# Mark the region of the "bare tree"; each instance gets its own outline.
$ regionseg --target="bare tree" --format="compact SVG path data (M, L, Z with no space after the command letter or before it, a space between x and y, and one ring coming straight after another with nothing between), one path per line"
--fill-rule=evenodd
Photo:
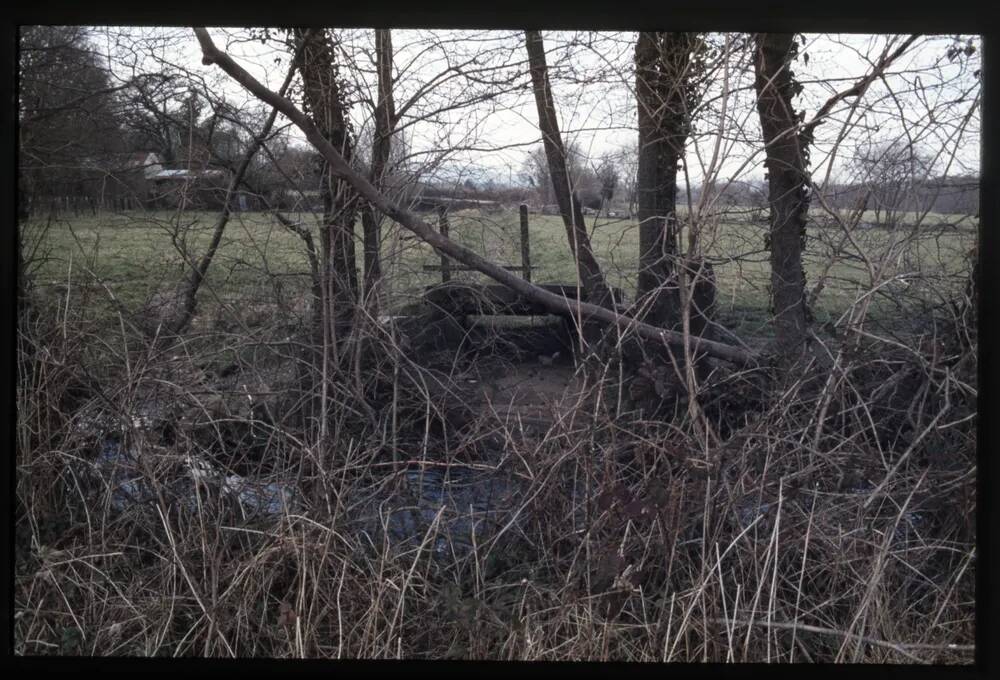
M765 162L769 184L770 224L771 299L778 347L784 354L791 354L801 347L806 335L808 320L805 293L805 275L802 258L805 243L808 208L808 180L806 150L798 130L799 120L791 102L799 89L789 65L796 55L796 40L794 34L757 34L755 56L757 103L767 158Z
M588 166L586 156L579 144L573 141L569 141L564 144L567 171L572 189L583 207L591 208L600 207L602 184L597 171ZM532 150L528 155L524 164L524 175L532 187L536 190L538 201L543 205L559 204L556 201L545 145L543 144Z
M393 93L393 52L390 29L377 29L375 33L377 78L377 102L374 114L374 127L369 178L373 185L381 190L391 154L393 132L397 121ZM364 268L365 296L373 303L377 301L377 295L372 295L382 275L380 252L381 235L376 210L368 203L362 211L364 247Z
M267 89L228 55L217 48L205 29L196 27L195 32L198 38L206 65L216 64L261 100L276 108L298 126L327 162L332 173L348 183L389 217L411 231L440 252L477 270L557 314L564 315L579 313L591 319L632 331L646 340L678 346L689 344L693 350L743 365L754 364L757 358L753 352L718 342L695 338L687 338L682 334L656 327L621 315L600 305L579 301L573 301L532 284L470 250L441 235L436 229L385 198L363 176L358 173L312 121L288 100Z
M695 98L693 71L696 67L695 53L701 42L697 34L640 32L635 49L636 91L639 127L637 190L640 250L637 296L648 298L644 304L648 320L659 325L674 323L679 319L679 301L676 297L676 288L667 286L678 251L678 224L676 212L677 175L690 125L690 118Z
M32 26L22 28L19 61L20 86L18 94L20 210L25 217L44 200L52 201L59 197L88 195L92 199L99 193L102 182L101 168L111 164L121 151L121 121L117 114L116 96L128 85L115 85L90 42L90 29L77 26Z
M623 145L621 151L616 155L622 184L619 194L623 196L626 203L627 215L630 220L634 217L637 207L638 148L636 143Z
M354 225L357 206L355 194L349 183L342 181L325 162L321 189L324 206L323 227L321 235L325 308L320 316L326 320L323 330L334 352L351 327L359 294ZM299 52L295 62L302 77L305 108L322 135L349 163L353 155L353 139L335 58L336 52L329 32L324 29L309 30L295 29L294 33Z
M614 158L611 154L606 154L602 157L601 162L596 171L596 174L600 187L602 206L606 215L610 213L611 203L619 186L620 177L618 168Z
M929 173L931 161L929 157L903 138L892 141L865 145L857 151L854 160L858 173L864 185L870 188L870 208L874 213L875 224L896 230L906 210L922 211L918 192Z
M903 40L890 52L891 41L869 71L849 88L837 92L826 100L809 122L802 122L806 112L796 113L791 100L802 90L789 67L798 54L798 42L792 34L756 34L755 39L754 64L758 111L765 149L770 209L770 231L768 241L771 265L771 302L776 334L776 346L784 355L794 353L804 342L811 316L805 295L805 274L803 262L810 195L811 177L808 171L809 155L816 129L826 121L837 104L851 97L860 98L914 42L918 36L912 35ZM828 161L828 176L832 168L832 156Z
M198 291L209 269L220 244L232 211L234 198L254 158L269 135L279 112L273 108L259 134L252 141L230 180L222 204L222 209L217 219L209 245L197 263L192 269L181 293L181 306L175 319L171 320L169 331L176 334L186 328L195 312ZM294 63L279 91L282 97L288 89L295 70Z
M548 77L543 40L539 31L526 31L525 35L536 105L553 189L566 228L568 241L577 265L578 276L589 299L597 304L610 305L611 299L603 273L594 255L584 219L581 202L573 186L568 167L566 150L560 134L552 92Z

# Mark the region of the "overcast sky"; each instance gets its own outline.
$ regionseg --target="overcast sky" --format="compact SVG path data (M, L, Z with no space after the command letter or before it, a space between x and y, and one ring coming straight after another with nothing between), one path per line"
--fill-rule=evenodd
M979 114L974 105L978 92L979 50L952 63L946 58L951 36L924 36L891 68L889 77L873 84L866 98L866 114L851 119L860 126L837 144L838 158L850 158L853 144L912 138L916 146L937 159L941 172L954 151L949 173L979 172ZM596 33L543 31L562 133L595 159L635 144L637 138L633 72L635 33ZM411 121L405 132L413 150L431 157L443 149L469 146L475 149L450 153L448 170L482 180L483 169L495 178L515 182L523 169L526 151L540 144L535 105L531 90L523 89L477 105L439 113L432 121ZM752 86L752 68L740 68L733 59L728 72L716 71L686 157L692 182L698 183L713 154L721 160L720 179L761 177L763 172ZM480 61L498 67L497 73L526 73L523 33L510 31L393 30L397 107L428 82L470 55L481 55ZM845 89L869 70L892 36L807 34L794 70L804 89L794 104L810 118L835 91ZM140 70L156 68L153 56L188 70L236 105L256 105L251 96L216 67L201 65L198 44L189 28L97 28L114 55L141 53L133 65ZM247 30L211 29L215 41L264 84L276 91L288 70L288 52L276 41L251 40ZM352 29L341 32L345 62L349 55L357 61L342 66L341 76L367 91L374 83L371 30ZM813 158L814 177L826 171L824 161L842 129L840 123L852 100L835 110L832 121L819 127ZM455 79L431 90L413 110L414 117L429 108L441 108L470 94L469 84ZM721 139L719 99L723 81L732 89ZM358 104L352 112L357 130L365 129L367 107ZM115 72L126 78L131 70L115 63ZM845 166L843 162L834 168L835 178Z

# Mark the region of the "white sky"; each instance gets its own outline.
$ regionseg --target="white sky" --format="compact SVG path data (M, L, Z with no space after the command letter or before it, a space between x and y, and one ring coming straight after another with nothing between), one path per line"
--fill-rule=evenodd
M917 146L932 155L938 154L936 170L943 172L954 150L949 173L979 172L979 113L972 104L980 89L972 73L980 67L980 50L951 64L944 56L953 39L947 36L922 36L906 55L891 67L887 79L874 83L865 99L866 113L837 148L840 157L849 157L854 144L912 136ZM632 63L635 33L543 32L562 133L596 159L605 152L616 152L636 142ZM433 156L442 149L472 145L476 150L451 152L448 165L452 172L487 173L500 180L516 180L523 167L526 151L540 142L533 93L525 88L485 104L440 113L434 122L411 122L406 134L413 150ZM512 31L393 30L397 109L413 92L471 55L515 73L527 71L522 32ZM688 148L687 163L692 182L699 182L719 143L720 179L762 177L762 157L752 89L752 69L732 65L728 74L732 96L727 103L726 124L720 139L718 101L724 75L720 68L705 98L715 100L696 120L697 133ZM835 90L843 90L868 71L892 35L806 35L807 64L801 56L792 67L804 90L794 103L809 119ZM201 65L199 46L189 28L98 28L120 57L123 47L143 54L135 63L139 70L155 68L154 56L186 69L236 106L257 106L248 93L216 67ZM288 53L276 42L250 41L246 30L212 29L213 39L264 84L276 91L287 73ZM370 91L374 82L372 30L352 29L341 32L345 54L357 62L341 66L341 76ZM824 161L842 128L839 122L851 104L851 99L837 108L833 120L819 127L811 164L816 178L826 170ZM421 104L426 108L445 107L473 91L452 81L431 89ZM366 125L366 106L356 106L351 114L359 131ZM126 78L129 71L117 63L115 71Z

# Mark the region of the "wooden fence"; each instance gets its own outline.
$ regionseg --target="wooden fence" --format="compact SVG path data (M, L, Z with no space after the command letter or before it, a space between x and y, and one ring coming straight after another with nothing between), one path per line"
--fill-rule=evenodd
M505 269L513 271L520 271L522 276L526 281L531 282L531 274L532 268L530 254L530 243L528 209L528 205L523 204L519 205L520 226L520 241L521 265L500 265ZM423 270L428 271L441 271L441 283L450 282L452 271L478 271L474 268L453 263L446 255L441 255L441 265L424 265ZM443 237L449 238L450 226L448 216L448 208L441 204L438 208L438 228Z

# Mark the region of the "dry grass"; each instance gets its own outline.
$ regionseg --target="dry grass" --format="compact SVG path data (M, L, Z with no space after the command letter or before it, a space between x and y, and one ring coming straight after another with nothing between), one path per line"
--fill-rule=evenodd
M148 340L122 314L111 325L98 302L70 292L58 298L36 296L19 334L15 639L17 654L571 660L965 663L972 661L975 566L975 353L942 321L905 347L873 340L816 346L809 362L779 376L717 366L692 405L636 396L613 354L579 365L572 406L534 432L494 413L453 413L467 398L469 366L453 356L434 369L419 365L385 326L365 324L356 338L357 363L319 398L298 388L319 382L291 305L273 305L265 323L248 326L244 316L211 323L183 338ZM448 469L502 477L512 491L499 509L480 510L474 536L461 539L452 528L462 508L431 506L406 543L393 536L391 510L408 474ZM296 490L297 499L272 518L249 514L213 479L193 479L190 457L201 457L229 474L281 482ZM98 461L109 431L134 457L143 502L117 504L120 486Z

